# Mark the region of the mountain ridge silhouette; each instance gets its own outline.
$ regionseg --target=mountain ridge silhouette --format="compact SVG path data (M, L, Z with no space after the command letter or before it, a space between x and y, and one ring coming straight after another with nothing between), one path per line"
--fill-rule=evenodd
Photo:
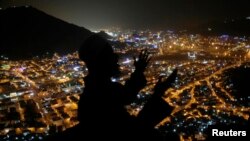
M9 57L9 59L29 59L36 56L40 56L46 54L46 53L51 54L57 53L62 55L66 54L71 53L78 50L80 46L85 39L93 33L85 28L69 23L57 18L50 15L33 7L29 6L20 6L22 7L8 8L4 10L0 10L0 20L1 18L0 27L0 33L2 34L0 40L0 55L3 55Z

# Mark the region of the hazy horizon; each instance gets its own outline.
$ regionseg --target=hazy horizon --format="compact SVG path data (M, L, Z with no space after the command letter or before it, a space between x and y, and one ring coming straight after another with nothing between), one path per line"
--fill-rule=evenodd
M139 28L150 29L178 28L183 27L190 27L216 20L223 20L229 18L237 18L250 16L250 13L247 0L225 0L211 1L205 0L201 1L195 0L189 0L185 1L181 0L141 0L133 1L135 0L108 0L104 1L96 0L75 0L74 2L65 0L55 0L51 1L47 0L21 0L17 1L13 0L1 0L0 7L4 8L12 6L30 5L49 14L71 23L93 30L109 27L115 27L139 29Z

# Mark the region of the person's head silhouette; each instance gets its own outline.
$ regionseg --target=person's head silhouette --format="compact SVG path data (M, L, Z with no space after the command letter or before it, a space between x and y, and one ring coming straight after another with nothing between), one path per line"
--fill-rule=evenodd
M97 34L93 34L85 40L85 41L82 45L79 50L79 58L84 61L88 69L89 73L89 75L95 75L99 77L111 77L118 74L119 73L118 56L114 52L111 45L108 43L109 42Z
M92 88L97 89L99 88L98 84L110 84L111 82L111 77L116 75L120 73L119 68L118 61L118 57L114 52L111 45L108 43L109 42L97 34L93 34L85 40L79 50L79 58L83 61L84 61L88 69L88 76L84 79L85 83L85 86L84 91L86 92L87 89L91 89ZM78 119L81 123L83 120L85 115L83 108L87 108L82 104L84 104L82 96L81 96L80 100L78 103ZM93 97L97 96L96 95L95 93L91 93L92 98ZM88 104L88 102L85 101L85 104ZM83 94L86 96L86 93Z

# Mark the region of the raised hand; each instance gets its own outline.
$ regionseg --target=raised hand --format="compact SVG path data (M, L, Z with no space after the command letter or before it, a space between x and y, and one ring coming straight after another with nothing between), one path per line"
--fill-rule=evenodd
M156 84L154 88L154 96L161 96L159 97L163 96L163 95L167 89L171 87L171 86L174 82L177 76L177 69L175 69L169 77L165 80L163 80L162 76L160 76L157 83Z
M134 58L134 62L135 70L140 72L144 72L148 64L151 59L151 57L149 57L149 52L146 50L142 50L140 53L138 60L136 60L135 56Z
M142 123L149 127L153 128L156 125L165 118L170 115L173 109L166 101L162 99L162 97L165 92L171 85L174 82L177 75L177 70L175 69L171 75L165 80L164 81L162 77L159 77L159 79L157 83L154 88L154 93L144 106L143 108L138 115L138 119L142 121Z

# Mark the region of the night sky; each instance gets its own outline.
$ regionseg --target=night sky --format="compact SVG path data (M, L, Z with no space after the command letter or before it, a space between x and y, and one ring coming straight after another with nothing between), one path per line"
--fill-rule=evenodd
M227 18L237 18L250 16L250 4L249 0L0 0L0 7L5 8L10 5L14 5L18 6L27 4L35 7L49 14L74 24L94 30L113 26L125 28L138 28L161 29L175 27L180 27L193 26L215 20L223 20Z

